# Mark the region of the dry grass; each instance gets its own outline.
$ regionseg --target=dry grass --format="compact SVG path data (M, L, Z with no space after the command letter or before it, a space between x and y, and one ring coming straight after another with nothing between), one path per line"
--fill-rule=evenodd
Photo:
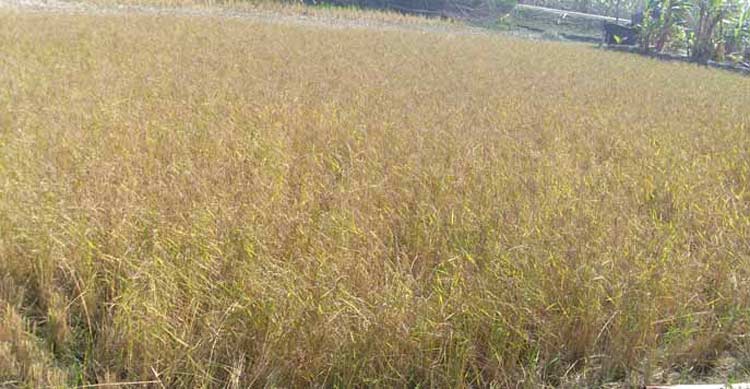
M155 7L165 9L175 7L179 9L234 12L233 13L245 13L260 14L268 16L294 16L298 23L301 17L313 21L328 21L332 20L343 21L355 21L361 24L371 23L406 26L412 25L449 27L463 25L455 20L409 14L388 10L377 10L362 8L324 5L314 6L308 6L299 1L259 0L134 0L79 0L79 4L92 5L103 7L120 7L124 6L145 7Z
M158 380L166 387L327 386L467 386L532 387L663 380L659 371L709 374L716 361L729 355L737 360L736 376L749 360L750 287L750 79L686 65L662 63L574 46L498 38L374 30L331 30L202 18L25 15L4 13L0 15L0 341L0 382L16 381L28 386Z

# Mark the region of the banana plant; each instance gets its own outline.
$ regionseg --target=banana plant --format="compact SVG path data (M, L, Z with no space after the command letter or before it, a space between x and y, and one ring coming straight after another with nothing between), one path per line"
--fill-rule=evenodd
M641 22L637 26L639 33L640 47L643 52L647 52L651 51L654 38L662 26L662 22L660 14L661 12L661 1L651 0L646 3Z
M642 21L638 26L640 39L641 48L644 52L653 50L660 52L663 50L675 31L682 28L686 24L686 19L692 8L692 0L652 0L647 2Z
M691 0L662 0L659 27L655 43L655 50L661 52L675 30L675 28L683 28L686 23L687 19L692 7Z
M695 0L692 9L690 20L692 27L692 44L693 48L691 55L693 61L701 63L705 63L715 56L718 42L717 37L717 28L721 28L725 20L731 13L733 6L730 0Z
M728 21L730 27L727 36L727 48L729 53L741 53L746 50L748 56L750 56L750 51L748 51L750 44L750 0L744 4L740 4L740 10ZM749 58L745 58L745 60L749 60Z

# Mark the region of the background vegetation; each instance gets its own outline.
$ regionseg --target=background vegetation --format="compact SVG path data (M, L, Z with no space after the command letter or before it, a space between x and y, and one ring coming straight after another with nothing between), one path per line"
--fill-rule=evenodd
M0 14L0 383L32 386L143 381L166 387L327 386L477 386L528 387L674 381L689 376L745 377L750 359L750 115L750 79L683 64L669 64L577 46L484 36L364 29L339 30L210 18Z
M750 68L750 3L746 0L643 0L639 1L621 0L572 1L566 0L523 0L522 3L580 12L623 17L626 21L635 18L632 23L640 32L641 48L645 51L667 52L683 52L695 62L705 63L709 60L743 62ZM474 20L506 20L505 16L518 4L515 0L311 0L304 0L309 4L328 4L366 8L394 10L407 13ZM589 30L593 30L595 35L602 35L602 20L581 18L576 15L558 15L528 7L513 13L513 19L521 19L524 26L539 25L552 32L564 32L569 25L580 34L590 36ZM544 19L550 19L563 28L557 28Z
M644 15L651 15L640 22L641 45L644 50L664 51L670 49L687 49L687 53L694 61L704 63L710 60L722 61L728 58L736 62L743 61L750 67L750 2L743 0L659 0L649 2L644 10Z

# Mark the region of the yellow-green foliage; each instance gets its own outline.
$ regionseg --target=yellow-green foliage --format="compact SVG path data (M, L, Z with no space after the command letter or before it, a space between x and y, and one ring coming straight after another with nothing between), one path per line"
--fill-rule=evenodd
M366 29L345 30L188 17L26 15L0 13L0 362L0 382L15 381L31 386L153 380L170 387L343 385L347 386L521 386L594 385L607 381L639 382L662 368L708 373L721 354L748 362L750 286L750 80L727 73L569 45L523 41L499 37Z

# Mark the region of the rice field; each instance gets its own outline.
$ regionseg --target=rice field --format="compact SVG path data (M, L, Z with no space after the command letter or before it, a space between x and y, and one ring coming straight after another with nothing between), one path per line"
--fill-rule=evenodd
M671 64L577 45L414 29L335 28L196 16L72 15L0 11L0 386L59 387L136 382L149 387L487 387L510 388L632 386L720 377L729 381L750 375L750 78L685 64Z

